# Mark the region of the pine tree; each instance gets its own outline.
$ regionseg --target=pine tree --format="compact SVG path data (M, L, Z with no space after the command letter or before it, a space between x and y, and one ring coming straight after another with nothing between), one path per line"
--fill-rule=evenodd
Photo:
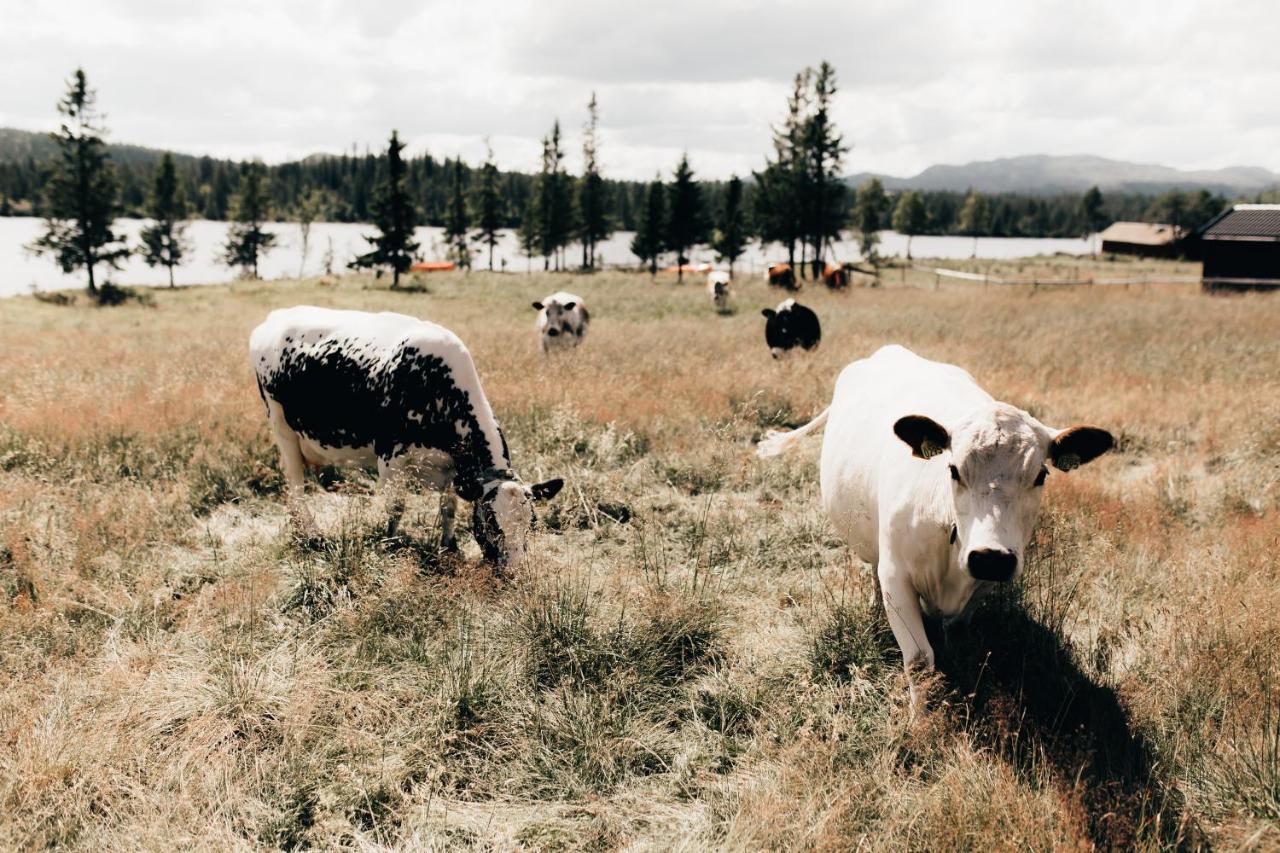
M305 273L305 266L309 251L311 227L315 221L324 219L331 215L335 202L328 191L311 187L302 197L295 209L294 217L299 226L301 242L301 253L298 277L302 278Z
M255 279L259 278L259 257L275 245L276 237L262 227L270 214L270 204L265 167L259 162L247 162L242 165L239 185L231 205L233 212L234 223L229 230L227 242L224 247L224 261L229 266L238 267Z
M904 191L899 197L893 216L893 226L896 231L907 236L907 259L911 260L911 238L923 232L927 219L927 213L923 198L919 191Z
M986 198L976 191L971 189L966 196L957 223L957 228L961 234L974 238L972 257L976 258L978 237L987 232L989 215Z
M647 261L651 275L656 275L658 257L665 250L664 233L667 218L666 211L666 189L658 176L648 187L644 210L631 243L631 251L643 262Z
M536 188L538 200L538 221L539 248L544 258L544 268L548 268L553 258L557 271L563 267L563 249L568 244L573 228L573 199L571 189L571 180L563 169L564 152L561 146L561 131L558 119L554 122L551 134L543 139L542 167Z
M488 268L491 273L494 269L494 251L498 241L500 231L504 224L504 200L500 184L500 175L494 159L492 147L487 148L487 157L480 170L480 175L473 201L476 231L473 237L480 245L487 247L488 261Z
M721 259L727 261L731 276L736 259L742 255L750 238L750 230L745 218L745 211L743 207L743 186L741 181L736 175L731 177L726 189L724 203L718 226L713 237L712 247Z
M517 232L520 247L527 260L527 272L532 272L532 257L541 250L542 238L539 229L541 203L539 185L536 183L525 207Z
M803 218L809 244L813 247L812 276L816 281L825 267L824 258L828 241L838 239L845 220L846 190L842 174L844 156L849 149L835 127L830 114L831 102L837 90L834 67L824 61L813 75L812 115L806 118L803 131L804 155L808 173L800 183Z
M468 242L469 217L466 201L466 188L462 162L459 156L454 161L451 171L452 177L450 194L443 235L451 257L460 267L470 270L470 253Z
M86 269L88 292L96 297L95 267L100 263L116 269L129 253L120 236L111 231L117 208L117 176L104 147L105 129L98 124L100 116L96 108L96 91L89 88L84 70L77 68L57 109L63 118L59 131L51 135L58 148L58 158L54 163L44 188L44 232L30 245L34 251L53 255L63 272Z
M411 268L414 254L419 247L413 238L417 217L417 212L405 180L405 168L401 153L405 146L400 142L397 131L393 130L389 141L386 158L386 175L375 191L372 205L373 221L380 231L378 235L366 238L374 247L371 251L357 257L350 264L356 268L391 267L393 274L392 290L398 288L400 276Z
M1107 223L1107 217L1103 207L1103 196L1098 186L1092 186L1083 196L1081 202L1081 217L1083 221L1085 232L1085 237L1091 238L1105 227ZM1096 255L1096 245L1093 253Z
M860 251L864 259L878 266L878 256L876 249L884 217L890 206L889 200L879 179L873 178L862 185L858 190L856 204L856 218L860 239Z
M804 150L805 119L811 70L807 69L795 75L792 92L787 101L787 113L781 128L774 128L773 155L762 172L757 173L756 216L762 241L779 243L787 248L788 261L795 269L795 249L805 233L802 200L809 196L807 185L809 177Z
M191 247L185 236L188 211L185 195L177 179L173 157L166 151L157 167L152 192L149 199L147 215L153 222L140 231L141 246L140 253L149 266L163 266L167 268L170 288L174 287L174 268L181 263Z
M682 282L684 265L688 262L687 251L706 240L707 234L704 206L700 188L690 167L687 153L682 156L673 175L673 181L669 188L669 211L664 242L667 248L677 253L678 280Z
M594 91L588 105L589 119L584 129L583 146L584 169L579 184L578 206L580 215L579 236L583 250L583 266L588 269L594 269L596 265L596 246L600 241L607 240L611 233L607 213L607 188L599 172L598 153L598 103Z

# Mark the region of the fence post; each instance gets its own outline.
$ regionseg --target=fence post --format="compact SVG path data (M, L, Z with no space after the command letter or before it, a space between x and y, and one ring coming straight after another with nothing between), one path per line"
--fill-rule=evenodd
M940 274L935 270L935 283L934 292L938 291L940 287Z

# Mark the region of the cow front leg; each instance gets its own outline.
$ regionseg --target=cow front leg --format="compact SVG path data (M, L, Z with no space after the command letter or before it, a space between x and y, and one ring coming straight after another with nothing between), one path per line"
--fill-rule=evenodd
M382 513L387 517L385 537L389 539L396 536L405 510L406 500L406 472L396 458L386 459L378 457L379 493Z
M919 685L919 673L932 670L935 662L934 652L926 636L918 594L908 581L904 573L897 569L889 562L882 559L877 568L877 576L880 582L881 594L889 624L903 655L904 666L909 682L912 714L921 708L922 697Z
M455 522L458 500L456 495L451 488L446 488L441 495L439 514L441 527L440 548L448 552L455 552L459 551L455 535Z

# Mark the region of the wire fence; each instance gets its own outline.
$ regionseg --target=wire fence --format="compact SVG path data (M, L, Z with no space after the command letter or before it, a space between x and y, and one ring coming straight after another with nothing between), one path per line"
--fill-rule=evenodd
M913 264L911 270L933 275L935 290L944 278L984 285L1008 286L1012 285L1037 287L1046 286L1103 286L1172 285L1200 284L1201 276L1183 276L1171 275L1119 278L1087 277L1070 279L1033 277L1029 278L1014 278Z

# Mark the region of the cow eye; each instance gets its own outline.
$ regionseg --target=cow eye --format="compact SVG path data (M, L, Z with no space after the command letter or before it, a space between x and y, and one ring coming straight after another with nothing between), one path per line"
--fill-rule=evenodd
M1040 487L1044 485L1048 472L1047 468L1042 467L1034 482L1034 487Z
M960 477L957 467L954 464L949 466L950 474L952 480L963 485L963 483Z

